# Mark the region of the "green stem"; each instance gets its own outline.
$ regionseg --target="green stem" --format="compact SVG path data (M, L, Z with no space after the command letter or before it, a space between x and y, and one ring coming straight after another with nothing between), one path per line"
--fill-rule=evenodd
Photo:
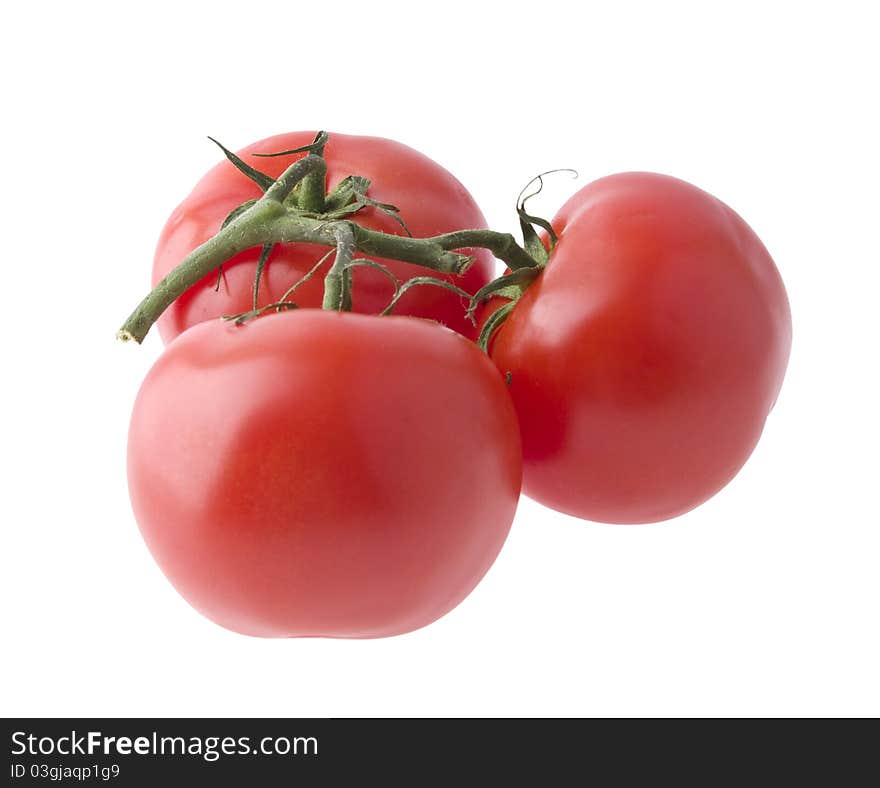
M336 257L324 280L324 295L322 307L328 310L351 311L351 275L350 268L355 248L355 237L351 225L347 222L336 222L334 226L334 231L337 241Z
M281 203L286 201L296 184L307 180L316 177L320 180L322 192L321 200L323 201L323 184L326 174L326 163L322 156L311 154L289 166L264 194L264 199Z
M506 233L501 233L486 229L456 231L429 239L444 249L484 248L492 252L494 256L505 263L512 271L523 268L532 268L536 266L536 261L518 244L513 235Z
M274 201L261 199L220 232L189 254L183 262L165 276L142 301L116 334L123 341L134 340L140 344L152 325L174 300L205 276L242 251L264 243L261 239L268 235L267 229L272 216L284 211L284 207Z
M391 235L367 229L349 220L326 220L304 216L288 202L295 186L311 177L325 178L326 165L322 156L311 154L290 166L255 204L240 214L213 237L189 254L177 267L164 277L131 314L117 333L120 339L141 342L155 321L172 302L204 277L241 252L254 247L280 243L310 243L337 248L337 259L325 280L324 308L350 308L350 262L355 251L383 258L416 264L440 273L460 275L473 263L473 258L454 250L474 248L486 248L513 270L536 267L536 263L511 235L483 229L465 230L423 239Z
M355 249L367 254L417 264L442 273L463 274L473 262L472 257L452 251L431 239L417 239L401 236L396 236L366 229L349 220L324 220L301 216L291 212L287 212L272 219L270 231L275 243L310 243L337 247L340 225L348 226L354 238Z
M319 157L324 167L314 169L302 179L297 197L298 205L301 210L308 213L319 214L325 212L326 174L326 164L323 159L324 145L318 143L309 156ZM315 143L321 141L320 133Z

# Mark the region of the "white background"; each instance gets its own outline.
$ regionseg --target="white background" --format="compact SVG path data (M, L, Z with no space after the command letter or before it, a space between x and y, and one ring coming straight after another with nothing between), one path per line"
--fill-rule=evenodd
M5 12L0 50L6 118L0 126L3 228L2 399L2 629L0 713L29 715L864 715L880 713L878 626L878 291L880 287L876 25L868 18L872 3L572 3L295 3L17 3ZM162 347L154 335L140 348L116 344L113 333L148 285L154 242L167 215L218 156L208 133L235 147L280 131L314 128L396 137L447 166L467 185L496 229L515 230L514 198L529 176L552 167L577 167L583 183L614 170L653 169L688 179L726 200L751 223L775 257L789 290L794 319L794 351L783 392L755 454L732 484L700 509L665 526L600 526L565 518L524 500L503 554L474 594L446 618L416 633L380 641L256 640L229 633L195 614L169 586L144 547L129 508L124 465L126 427L136 387ZM532 207L551 215L577 185L561 175Z

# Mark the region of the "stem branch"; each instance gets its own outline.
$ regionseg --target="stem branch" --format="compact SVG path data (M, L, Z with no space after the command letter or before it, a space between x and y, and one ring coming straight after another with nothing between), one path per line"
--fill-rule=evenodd
M335 222L333 230L337 243L335 259L324 280L324 295L322 307L329 310L351 311L351 273L350 268L355 249L355 236L351 225L347 222Z
M495 257L501 260L512 270L535 267L536 262L516 241L513 235L509 233L501 233L486 229L482 230L478 229L452 232L429 239L445 249L484 248L492 252Z

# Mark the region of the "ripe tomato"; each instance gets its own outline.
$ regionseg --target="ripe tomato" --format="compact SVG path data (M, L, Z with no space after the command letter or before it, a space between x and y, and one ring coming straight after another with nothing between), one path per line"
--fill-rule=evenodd
M331 133L325 149L328 189L353 173L371 179L370 197L396 206L413 237L426 237L456 230L486 227L485 219L473 199L458 180L438 164L414 150L393 140ZM153 285L180 263L187 254L218 232L225 217L239 204L261 196L260 188L225 160L211 169L170 217L160 237L154 258ZM197 322L250 310L259 249L251 249L226 262L217 290L218 276L212 273L179 298L158 320L159 330L166 343ZM309 271L328 249L308 244L288 244L275 246L261 276L259 305L277 302L289 287ZM471 338L475 328L465 319L466 299L442 288L428 286L411 288L396 306L395 313L434 319ZM238 153L246 162L275 178L300 156L256 158L250 154L278 152L307 145L314 139L314 132L303 131L274 136L248 146ZM393 294L392 283L379 271L360 266L354 273L353 311L377 314L387 305ZM486 250L473 250L476 261L464 276L438 275L473 293L494 276L494 260ZM369 206L351 218L368 228L402 236L404 230L393 218ZM304 307L321 307L325 267L296 291L293 301ZM432 273L415 265L380 259L401 280Z
M157 562L180 593L198 610L226 628L256 636L322 636L360 638L394 635L424 626L452 609L473 589L497 556L513 519L521 483L521 457L516 417L498 371L475 345L441 326L407 317L380 318L315 310L266 315L239 328L219 321L202 322L172 342L147 376L136 400L129 433L128 472L133 509L144 537Z
M690 184L658 174L631 173L609 176L587 186L570 199L551 223L560 238L547 266L517 304L495 338L490 352L502 372L510 374L510 390L521 424L524 461L524 492L545 505L589 520L626 523L660 521L683 513L709 498L734 476L754 448L782 383L791 344L791 318L785 290L770 255L752 230L725 204Z

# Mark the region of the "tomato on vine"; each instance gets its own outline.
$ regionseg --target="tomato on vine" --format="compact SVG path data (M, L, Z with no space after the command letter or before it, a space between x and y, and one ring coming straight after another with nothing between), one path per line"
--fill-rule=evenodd
M545 267L534 270L521 297L500 307L507 313L491 344L491 356L507 377L521 427L524 457L524 493L548 506L585 519L619 523L652 522L678 516L711 497L735 475L755 446L781 387L791 344L791 318L784 286L772 259L758 237L733 210L704 191L675 178L649 173L626 173L602 178L574 194L548 226L554 242ZM495 312L503 302L496 299L489 309Z
M399 634L424 626L459 604L485 574L503 545L517 505L521 478L519 433L513 408L495 366L473 343L438 325L407 317L378 318L330 311L304 310L263 316L242 327L213 320L187 330L166 349L143 383L132 414L128 448L129 487L135 515L152 555L177 589L196 609L225 627L250 635L366 638Z

